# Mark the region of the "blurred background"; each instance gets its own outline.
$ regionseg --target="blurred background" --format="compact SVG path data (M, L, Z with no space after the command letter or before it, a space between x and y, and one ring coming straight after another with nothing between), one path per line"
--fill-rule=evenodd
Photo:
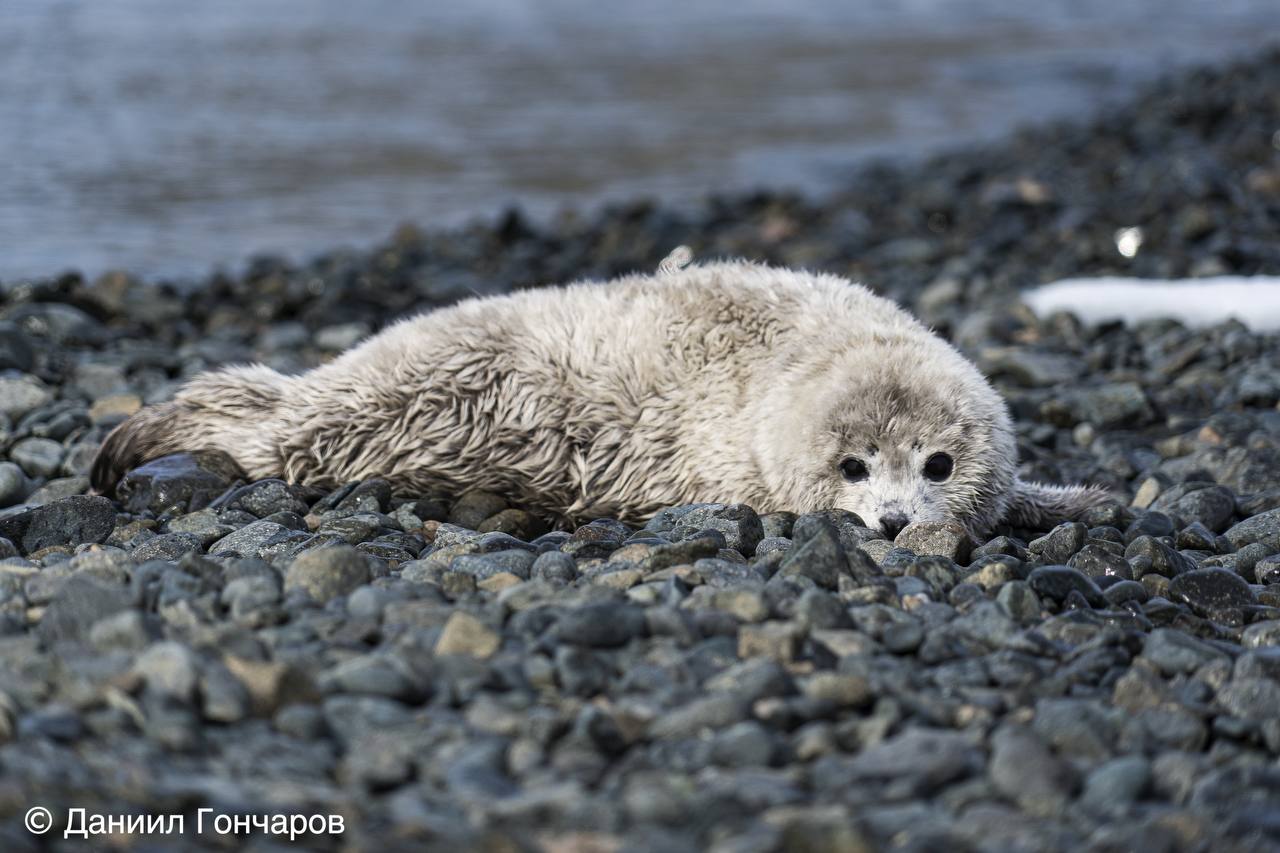
M338 246L370 244L407 220L432 228L497 214L515 204L534 217L645 195L678 207L715 191L791 186L819 196L870 156L912 157L1004 133L1014 126L1050 117L1086 115L1174 66L1250 53L1275 35L1277 0L1040 0L1024 3L989 0L666 0L629 5L573 0L470 0L460 4L403 0L222 0L202 4L154 0L6 0L0 15L0 281L78 269L90 275L121 268L149 278L200 276L219 266L236 270L251 254L269 252L297 259Z

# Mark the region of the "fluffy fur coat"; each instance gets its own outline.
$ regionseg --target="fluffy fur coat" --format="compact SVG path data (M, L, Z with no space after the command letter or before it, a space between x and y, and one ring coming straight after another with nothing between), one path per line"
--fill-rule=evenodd
M603 516L637 520L667 505L695 502L743 502L761 511L843 507L890 531L909 521L955 519L979 535L1001 520L1040 527L1074 515L1105 497L1093 488L1040 486L1015 479L1016 446L1003 400L969 361L893 303L841 278L729 261L467 301L395 324L329 363L296 377L256 365L221 369L196 377L170 402L144 409L109 435L93 468L94 485L108 492L123 473L145 460L180 450L219 449L231 455L248 475L332 487L362 478L383 477L404 494L455 494L467 488L486 488L550 516L571 521ZM941 481L924 473L940 471L939 453L951 459L952 472Z

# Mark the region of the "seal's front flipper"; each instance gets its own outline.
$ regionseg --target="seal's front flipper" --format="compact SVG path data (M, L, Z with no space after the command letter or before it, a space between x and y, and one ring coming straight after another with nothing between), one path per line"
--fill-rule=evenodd
M1004 521L1012 526L1039 529L1047 529L1060 523L1077 519L1088 509L1114 499L1105 489L1095 486L1073 485L1061 486L1038 483L1016 479Z

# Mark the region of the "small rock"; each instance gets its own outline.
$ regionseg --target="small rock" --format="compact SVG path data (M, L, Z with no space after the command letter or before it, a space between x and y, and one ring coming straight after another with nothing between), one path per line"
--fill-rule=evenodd
M97 620L93 623L88 635L89 643L99 651L121 650L136 651L146 647L156 639L157 632L139 610L125 609Z
M508 508L507 500L499 495L481 490L469 490L461 495L450 509L449 522L470 530L477 530L484 521Z
M436 655L463 655L481 659L487 659L493 656L501 646L502 638L484 623L475 617L463 611L455 611L446 622L436 643L434 650Z
M1262 648L1280 646L1280 620L1269 620L1254 623L1245 628L1241 640L1241 645L1247 649Z
M753 554L759 541L765 537L759 516L750 507L739 504L724 506L713 504L696 508L680 517L672 532L677 539L683 539L708 529L720 532L725 538L725 546L745 555Z
M860 707L868 704L875 698L875 694L866 678L858 675L830 672L822 672L814 675L804 682L802 689L805 696L816 701L831 703L838 708Z
M1036 593L1029 584L1023 581L1012 581L1000 588L996 600L998 605L1012 618L1021 623L1026 623L1039 619L1041 612L1041 603Z
M20 467L12 462L0 461L0 508L10 506L23 500L30 488L26 475Z
M167 560L175 562L186 553L200 553L203 543L199 537L188 533L171 533L156 536L136 546L130 555L134 561L140 563L153 559Z
M612 647L624 645L634 638L644 634L646 621L642 607L615 603L602 603L575 608L564 613L556 622L555 635L561 642L590 647Z
M1124 812L1144 795L1151 783L1152 771L1150 762L1144 756L1132 755L1113 759L1095 768L1086 778L1080 801L1086 808L1104 813Z
M1226 530L1225 535L1234 547L1239 548L1258 541L1266 537L1280 537L1280 507L1259 514L1240 522Z
M71 496L13 515L0 518L0 536L17 544L25 554L55 545L105 542L115 526L116 514L110 499L97 496Z
M194 696L199 677L196 658L188 647L172 640L153 644L140 654L132 668L143 680L148 689L185 703L190 702Z
M535 579L540 579L560 583L570 583L578 577L576 562L570 555L557 551L550 551L540 554L534 561L530 570L530 576Z
M181 453L158 458L128 472L116 487L116 495L128 512L137 513L149 510L157 514L181 514L198 510L207 506L243 475L237 463L228 455L219 451L201 451L194 453Z
M91 629L101 620L133 607L133 597L127 588L99 581L86 573L69 577L61 586L45 610L39 626L39 633L47 646L64 641L81 641L89 638Z
M794 659L799 648L800 630L797 625L787 622L774 621L755 624L742 625L738 634L738 656L742 659L758 656L766 657L781 663L789 662Z
M34 377L22 376L16 378L0 376L0 415L15 421L33 410L50 403L54 398L53 393Z
M1012 727L999 729L992 737L992 752L989 771L995 789L1031 814L1048 817L1060 815L1070 802L1078 785L1078 779L1070 765L1053 755L1045 744L1029 730Z
M1146 638L1143 650L1143 656L1154 664L1168 677L1182 673L1193 673L1202 666L1218 660L1225 661L1229 660L1223 652L1178 630L1162 628L1153 631Z
M0 371L15 370L19 372L25 372L31 370L35 361L34 352L31 340L13 323L5 321L0 321Z
M9 452L10 459L17 464L29 475L33 477L47 478L55 476L59 471L66 450L59 442L44 438L26 438L15 443Z
M1269 678L1235 678L1218 691L1217 701L1226 711L1236 717L1247 720L1261 720L1275 715L1276 708L1280 708L1280 684Z
M285 575L284 587L286 592L293 590L303 590L316 602L324 602L350 593L358 587L369 582L370 574L368 559L353 547L343 545L306 551L294 558Z
M478 526L477 530L482 533L497 532L508 534L519 540L528 541L546 532L546 525L530 513L517 509L504 509L489 517Z
M1106 601L1097 585L1078 570L1064 566L1042 566L1033 570L1026 580L1033 591L1042 597L1063 603L1072 591L1079 591L1092 607L1106 607Z
M1258 603L1256 598L1246 582L1235 573L1225 569L1215 567L1184 572L1173 578L1169 585L1169 596L1172 600L1185 602L1200 614L1211 614L1222 609L1242 607Z
M1122 556L1098 545L1086 545L1067 560L1068 566L1091 578L1116 577L1125 580L1132 580L1132 569L1128 561Z
M308 504L300 498L296 489L280 479L268 479L255 482L241 487L232 493L224 505L220 500L219 505L232 509L240 509L248 512L259 518L265 518L278 512L290 512L304 517L309 511ZM187 506L189 510L200 508Z
M89 409L89 417L96 424L113 425L118 423L138 412L142 407L143 401L137 394L113 394L101 397L95 400Z
M1122 382L1079 391L1074 396L1075 408L1079 411L1083 420L1102 430L1141 427L1151 422L1155 415L1141 386L1133 382Z
M1070 558L1084 547L1088 536L1088 531L1084 524L1077 522L1069 522L1057 526L1046 535L1029 543L1029 551L1040 555L1046 564L1066 564Z
M218 540L208 547L208 553L213 556L226 555L237 555L241 557L260 557L264 559L270 559L278 555L291 553L311 539L309 535L268 520L261 520L249 524Z
M906 548L918 555L936 555L946 557L956 563L964 564L968 562L973 545L972 541L962 526L952 521L940 522L917 522L907 525L894 540L894 544L898 547Z

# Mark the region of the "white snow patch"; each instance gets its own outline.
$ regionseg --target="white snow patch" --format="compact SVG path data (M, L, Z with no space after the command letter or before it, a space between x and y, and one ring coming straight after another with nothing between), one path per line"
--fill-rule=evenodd
M1251 277L1216 277L1176 280L1140 279L1114 277L1065 279L1029 291L1021 297L1038 316L1044 317L1056 311L1070 312L1089 324L1115 320L1131 323L1154 318L1174 318L1191 327L1210 326L1234 317L1255 332L1280 330L1280 277L1255 276Z

